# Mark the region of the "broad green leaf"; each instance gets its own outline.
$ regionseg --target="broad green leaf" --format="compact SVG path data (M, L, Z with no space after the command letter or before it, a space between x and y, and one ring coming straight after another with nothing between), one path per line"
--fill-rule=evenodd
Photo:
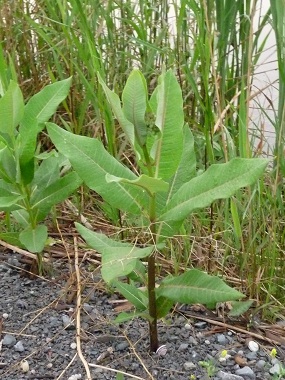
M48 134L58 150L69 159L73 167L88 186L102 196L102 198L113 206L119 209L136 214L141 214L148 204L148 197L142 189L126 184L114 182L107 183L105 174L109 174L131 180L136 179L136 175L120 163L106 151L102 143L98 139L75 135L66 131L51 123L47 123Z
M145 120L145 115L147 107L147 90L146 81L144 77L140 71L135 68L131 73L128 78L122 94L123 110L125 117L131 122L135 129L135 135L138 143L141 147L145 144L147 135L147 128Z
M38 220L43 219L47 214L50 211L51 207L63 201L77 189L82 183L81 179L76 172L72 172L60 178L56 181L51 183L48 187L44 188L41 192L36 192L33 198L31 196L32 210L38 210L40 211Z
M4 138L6 134L13 140L16 133L16 128L20 122L23 116L24 112L24 102L22 93L17 83L11 80L8 89L4 95L0 100L0 133Z
M184 134L183 147L181 160L179 164L178 168L171 180L168 196L169 201L175 193L180 189L183 184L189 181L196 176L196 157L194 145L194 137L188 125L186 125L183 132Z
M20 208L19 201L24 198L23 197L19 195L13 195L5 192L1 189L0 188L1 193L0 198L0 210L3 211L11 211L16 210Z
M133 185L138 186L145 190L152 195L158 192L165 192L168 190L169 184L161 179L157 178L150 177L144 174L140 176L133 180L129 180L124 178L121 178L107 174L106 176L106 180L108 183L113 182L118 182L127 183Z
M17 169L17 164L14 156L10 149L6 146L0 150L0 178L4 179L6 182L11 183L13 184L17 182L16 180L17 174L16 175Z
M128 278L134 282L143 283L143 284L147 282L147 277L146 272L147 268L146 267L142 261L138 260L136 263L136 265L132 272L128 275Z
M30 122L29 128L23 132L18 134L16 142L19 157L19 161L21 173L21 179L24 184L29 184L33 179L34 175L35 157L34 157L37 145L37 141L38 133L44 128L44 124L39 125L35 119Z
M78 223L75 223L77 229L88 245L102 254L102 276L106 283L116 279L119 277L127 275L133 271L136 266L136 261L150 255L155 247L151 246L144 248L139 248L127 243L123 243L119 241L112 240L103 234L92 231Z
M0 234L0 239L3 240L9 244L10 244L17 247L21 248L25 248L25 247L20 241L19 236L19 232L3 232L1 233Z
M28 211L24 209L20 209L12 212L12 215L17 222L23 227L26 228L29 226L30 222L30 217Z
M169 201L176 192L185 183L191 180L196 174L196 157L194 147L194 138L188 125L184 125L184 138L182 156L178 168L176 172L170 181L169 190L167 194L159 193L156 198L157 206L156 210L157 212L157 216L161 215L161 210L166 206Z
M219 302L231 301L232 300L237 300L244 297L244 295L238 291L230 287L219 278L214 276L211 276L197 269L192 269L179 276L170 278L166 278L156 290L157 296L163 296L172 300L175 302L179 302L189 304L199 303L207 305L213 305Z
M50 156L47 159L43 160L40 166L36 169L33 181L32 180L31 186L33 190L33 194L34 196L39 192L46 188L54 182L58 180L60 178L60 174L59 161L58 157Z
M182 186L174 195L163 211L159 219L167 223L172 221L177 222L182 221L194 210L205 207L211 204L214 200L226 198L230 197L240 188L251 185L257 180L264 171L268 163L268 160L262 159L251 159L234 158L230 162L223 164L214 164L205 172Z
M156 304L157 316L158 319L163 318L168 314L170 310L173 306L175 302L175 301L163 296L159 296L156 300Z
M120 99L118 95L107 87L105 83L101 77L99 73L98 74L98 80L101 85L110 104L113 112L124 132L132 146L136 145L135 144L135 133L134 126L131 121L127 119L122 109Z
M48 237L47 228L45 225L37 225L35 229L34 230L31 226L20 233L19 238L21 242L30 252L34 253L38 253L42 252L45 246Z
M248 311L249 309L252 305L254 301L252 300L247 300L245 301L232 301L231 303L232 309L228 312L228 316L233 317L240 316Z
M131 284L125 283L118 281L113 281L111 285L115 286L118 291L139 311L143 311L147 309L148 305L148 298L145 293Z
M29 129L31 124L33 124L35 119L39 125L40 124L47 122L55 112L58 106L68 95L72 79L70 76L70 78L48 85L42 89L39 93L35 94L28 102L25 107L24 116L19 130L22 134L26 133Z
M156 107L156 117L155 124L160 130L160 135L155 143L155 151L154 155L155 161L155 178L170 179L175 174L182 156L183 144L183 132L184 118L182 93L179 85L172 71L170 70L159 77L159 84L153 96L157 99L152 101L153 107Z

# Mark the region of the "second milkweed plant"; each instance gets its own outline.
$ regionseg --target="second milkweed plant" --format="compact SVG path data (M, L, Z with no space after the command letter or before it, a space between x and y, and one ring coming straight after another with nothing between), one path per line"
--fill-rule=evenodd
M214 200L231 197L239 188L253 184L264 171L268 161L262 159L248 159L236 158L227 163L213 165L197 177L193 134L184 122L183 103L181 89L172 71L163 72L159 78L157 86L149 98L145 78L139 70L133 70L127 81L122 94L122 99L107 87L100 76L99 81L128 142L133 151L139 173L131 170L114 157L110 155L98 139L75 135L62 129L51 123L47 124L49 136L59 151L68 158L76 172L89 187L97 192L111 206L142 220L145 233L150 233L149 244L137 245L109 238L105 234L92 231L77 222L76 228L90 246L102 254L102 278L112 285L135 306L135 312L118 316L118 322L137 316L144 317L149 321L150 333L150 349L155 352L158 348L157 319L165 317L176 302L189 303L200 303L212 306L219 302L242 299L243 295L238 291L230 287L217 277L209 275L197 269L191 269L178 276L167 276L156 287L156 255L166 245L167 240L178 232L186 218L195 210L209 206ZM134 274L146 283L146 291L139 289L134 280ZM126 276L130 278L128 283L122 281Z

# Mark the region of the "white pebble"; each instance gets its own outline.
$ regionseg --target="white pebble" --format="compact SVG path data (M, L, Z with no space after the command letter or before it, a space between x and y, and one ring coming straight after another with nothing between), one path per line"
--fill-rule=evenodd
M167 348L166 345L162 345L156 350L156 354L159 356L165 356L167 352Z
M22 360L20 364L20 366L23 372L25 373L29 371L29 365L28 361L24 360Z
M187 323L186 323L184 327L186 328L184 329L190 330L192 328L191 324Z
M74 342L70 344L71 349L76 349L77 345L75 342Z
M248 344L248 348L251 350L249 351L256 352L259 350L259 346L257 342L253 341L249 341Z
M208 345L212 344L211 343L209 340L205 340L205 344Z
M49 369L53 367L53 365L50 361L47 365L48 370Z
M9 314L7 313L3 313L2 317L5 319L7 319L9 316Z
M71 376L67 379L70 380L77 380L81 379L82 375L81 377L81 374L75 374Z

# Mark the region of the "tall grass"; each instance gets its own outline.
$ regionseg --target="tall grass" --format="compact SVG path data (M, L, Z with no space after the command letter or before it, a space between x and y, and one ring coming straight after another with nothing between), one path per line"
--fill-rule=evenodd
M133 67L139 67L146 77L149 87L153 88L157 77L163 65L175 69L184 97L185 117L195 136L198 169L203 170L211 164L226 161L236 156L251 157L262 154L263 134L257 129L252 133L251 109L254 105L253 78L268 36L262 32L270 23L276 35L279 73L279 104L275 119L268 117L268 121L276 131L274 164L270 173L254 187L241 192L228 202L215 202L208 211L193 216L180 232L183 236L182 245L173 244L170 255L177 265L194 263L228 275L230 267L236 268L232 276L246 280L248 296L271 302L273 298L284 301L283 290L285 283L282 277L284 252L284 210L283 201L284 151L285 51L284 46L285 0L271 0L271 7L260 17L259 9L266 0L175 0L171 2L164 0L104 0L52 0L20 0L13 2L3 0L0 4L0 40L3 56L0 60L0 76L2 87L6 87L10 78L17 76L26 97L36 92L48 82L73 76L73 85L68 99L64 104L59 115L62 125L75 133L100 137L113 156L121 156L120 146L124 143L122 132L113 119L111 111L97 82L98 71L112 89L120 93L127 77ZM266 108L259 111L266 115Z

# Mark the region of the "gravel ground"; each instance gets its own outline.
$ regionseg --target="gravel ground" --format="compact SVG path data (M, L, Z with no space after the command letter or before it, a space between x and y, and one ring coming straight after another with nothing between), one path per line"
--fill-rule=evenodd
M269 354L273 346L264 346L261 341L257 351L251 351L248 346L248 336L228 330L224 331L204 321L190 318L180 313L174 313L166 320L159 323L160 344L166 346L157 353L149 354L148 327L145 321L136 319L126 324L118 326L111 323L115 316L113 308L116 295L104 293L98 286L90 285L85 288L84 294L88 295L88 301L81 308L81 346L82 352L90 367L92 379L124 379L108 368L127 373L137 379L174 380L210 379L247 380L285 379L282 375L282 363L278 355L274 360ZM58 277L66 265L65 263L58 264L54 280L30 279L22 275L17 257L9 256L8 260L0 262L0 316L2 320L0 327L1 342L0 347L0 380L49 379L77 380L86 378L86 373L77 353L74 305L66 303L64 295L66 291L66 280ZM222 350L227 350L227 357L220 361ZM285 349L279 346L278 353ZM132 377L125 375L125 380Z

